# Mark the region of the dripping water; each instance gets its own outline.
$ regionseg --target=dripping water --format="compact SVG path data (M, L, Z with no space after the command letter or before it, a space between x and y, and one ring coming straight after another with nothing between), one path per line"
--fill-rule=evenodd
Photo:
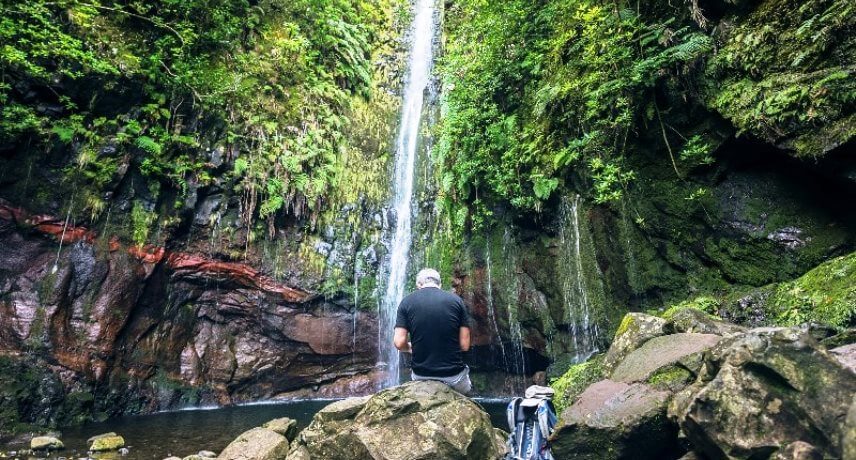
M486 286L486 292L488 313L493 329L494 336L496 337L500 350L504 369L508 369L508 360L505 347L501 337L496 317L493 292L491 253L490 248L490 242L486 242L485 257L487 275Z
M583 252L581 228L579 216L581 199L579 195L575 195L570 199L563 199L561 207L562 221L560 231L560 239L563 253L560 262L564 267L562 289L564 306L570 328L571 338L574 348L574 362L582 362L598 351L597 346L598 331L597 326L591 319L592 308L583 264L584 256Z

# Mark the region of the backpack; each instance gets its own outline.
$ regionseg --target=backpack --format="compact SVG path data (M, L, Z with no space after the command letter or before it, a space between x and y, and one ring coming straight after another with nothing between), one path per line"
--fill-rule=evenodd
M510 433L507 443L508 452L504 460L554 460L547 440L557 422L557 417L551 400L553 393L552 388L533 386L526 390L526 398L515 397L508 405L506 411Z

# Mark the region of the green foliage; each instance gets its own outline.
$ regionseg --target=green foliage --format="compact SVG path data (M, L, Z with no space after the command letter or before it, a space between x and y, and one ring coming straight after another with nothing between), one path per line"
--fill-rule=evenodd
M852 63L855 42L851 39L856 22L856 4L846 0L813 0L802 2L787 0L769 0L726 35L724 44L710 63L705 90L707 104L724 115L742 132L751 134L762 139L791 146L798 155L821 155L832 146L848 141L856 132L852 116L856 98L856 80Z
M515 1L502 2L458 1L450 15L451 28L449 44L441 68L447 90L444 95L444 114L437 151L445 168L441 181L447 211L459 225L469 221L477 226L488 217L484 212L498 202L507 202L520 211L538 210L571 174L590 180L594 200L600 203L615 202L635 176L626 166L625 156L632 153L627 140L641 131L654 112L660 113L653 103L653 90L664 81L690 73L694 62L712 51L712 40L704 34L673 25L674 19L647 24L636 11L628 9L622 4L604 5L586 0L566 2L544 0L535 2ZM697 141L687 155L697 155L703 146ZM463 219L460 208L468 209Z
M66 168L67 178L91 197L101 196L108 181L103 177L129 154L140 171L149 178L185 191L190 182L206 184L213 173L197 131L201 122L209 126L224 126L229 151L240 153L239 164L235 163L233 181L245 197L247 225L256 217L273 219L276 212L317 213L341 172L341 154L350 144L345 135L352 103L374 95L372 54L392 13L391 0L264 0L260 2L222 0L89 2L76 0L18 2L2 0L0 6L0 142L60 144L77 154L77 168ZM56 105L56 111L39 108L43 103ZM127 106L115 107L116 99L129 101Z

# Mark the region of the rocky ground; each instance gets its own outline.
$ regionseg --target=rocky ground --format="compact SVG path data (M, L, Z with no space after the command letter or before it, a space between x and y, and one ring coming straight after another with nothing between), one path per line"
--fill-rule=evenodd
M853 330L838 330L816 325L785 328L766 327L750 329L728 323L695 309L685 308L662 317L633 312L625 317L609 351L573 368L553 384L561 417L550 441L557 460L586 459L683 460L705 459L780 460L856 459L856 347ZM316 413L311 424L298 434L295 421L282 417L241 434L216 457L221 460L451 459L502 459L507 433L492 427L487 413L476 403L439 382L409 382L369 396L345 399L331 404ZM31 441L34 451L62 448L61 440L40 436ZM182 460L198 460L215 454L203 451ZM90 442L113 441L117 436L108 434ZM121 443L109 443L108 450L120 449Z

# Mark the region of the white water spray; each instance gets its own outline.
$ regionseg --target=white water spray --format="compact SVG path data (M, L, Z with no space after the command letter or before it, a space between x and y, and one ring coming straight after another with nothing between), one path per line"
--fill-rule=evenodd
M400 127L396 148L395 175L392 206L395 211L395 227L390 247L385 294L380 305L379 356L381 362L386 364L387 372L383 387L399 384L400 358L399 353L394 347L392 340L397 307L403 297L412 240L412 222L414 186L414 175L425 90L429 83L433 56L433 44L436 28L434 0L417 0L411 30L411 45L408 74L402 107Z

